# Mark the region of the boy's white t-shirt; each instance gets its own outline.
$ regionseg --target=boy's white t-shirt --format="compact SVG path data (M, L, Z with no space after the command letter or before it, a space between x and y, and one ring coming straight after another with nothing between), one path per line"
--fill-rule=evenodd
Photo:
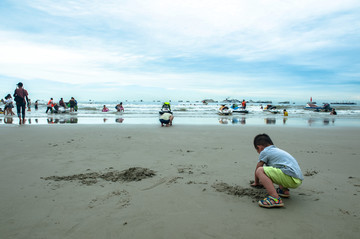
M265 163L267 167L268 166L272 166L272 167L281 169L283 173L292 177L302 180L304 179L303 175L299 166L298 163L294 157L285 151L280 149L273 145L267 147L260 153L259 158L259 162L261 161Z

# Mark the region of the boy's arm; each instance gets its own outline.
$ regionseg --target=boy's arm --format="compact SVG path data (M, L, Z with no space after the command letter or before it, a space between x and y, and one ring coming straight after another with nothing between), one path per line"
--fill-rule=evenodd
M255 179L253 184L250 186L256 186L261 185L259 181L259 179L256 175L256 172L258 168L263 166L265 163L263 161L259 161L261 162L258 162L256 166L254 176L255 174Z

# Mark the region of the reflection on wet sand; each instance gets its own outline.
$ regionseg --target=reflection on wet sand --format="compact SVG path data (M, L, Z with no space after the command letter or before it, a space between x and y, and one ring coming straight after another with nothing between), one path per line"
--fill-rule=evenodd
M288 120L287 117L284 117L283 120L283 124L286 124L287 120Z
M276 124L276 119L274 118L265 118L265 123L268 124Z
M233 117L232 119L232 123L235 124L241 124L245 125L246 123L246 117Z
M50 117L47 118L47 123L50 124L59 124L57 123L63 124L67 123L74 124L78 123L78 118L76 117L74 117L63 119L56 118ZM35 122L37 122L37 119L35 119Z
M222 124L228 124L230 120L230 119L226 117L223 117L219 118L219 123Z
M4 119L4 123L7 124L13 124L13 118L11 117L5 117Z
M302 125L306 124L311 127L312 126L323 126L328 127L335 126L335 122L336 118L332 117L318 118L303 118L273 117L269 117L260 119L251 117L241 116L222 116L212 119L211 119L213 123L217 123L231 125L251 125L258 124L274 125L278 124L287 125ZM30 118L26 119L25 124L33 125L36 124L79 124L79 117L52 117L50 116L46 118ZM80 123L85 124L91 123L98 124L102 122L108 124L113 124L124 123L124 118L118 116L117 118L80 118ZM5 116L0 118L0 124L18 124L19 122L18 117ZM341 126L343 124L341 120L337 121L337 126ZM131 119L126 119L127 124L132 123ZM146 125L147 122L144 121Z
M330 125L330 120L331 122L333 126L335 123L335 118L332 118L331 121L329 118L325 118L321 121L323 121L323 125L326 126ZM308 121L308 125L311 126L317 121L317 120L313 118L309 118Z
M122 118L116 118L115 121L117 123L121 123L125 120Z

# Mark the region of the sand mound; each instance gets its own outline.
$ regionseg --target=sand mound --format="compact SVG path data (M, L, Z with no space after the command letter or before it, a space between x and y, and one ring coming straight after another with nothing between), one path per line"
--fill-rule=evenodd
M105 173L93 172L86 173L80 174L76 174L68 176L56 176L42 177L41 179L47 180L62 181L73 181L77 180L84 184L90 185L98 182L98 179L103 179L103 180L115 182L120 181L139 181L143 179L155 176L155 171L145 168L137 167L133 167L123 171L113 170Z
M258 201L266 197L267 194L265 189L251 188L244 188L240 186L231 186L226 183L216 183L211 186L217 190L215 191L224 192L230 195L241 196L239 197L246 196L250 197L253 199Z

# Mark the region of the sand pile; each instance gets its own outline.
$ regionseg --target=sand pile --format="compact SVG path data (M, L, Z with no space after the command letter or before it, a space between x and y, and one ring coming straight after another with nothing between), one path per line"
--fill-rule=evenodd
M80 174L76 174L68 176L56 176L42 177L41 179L47 180L60 181L74 181L76 180L84 184L89 185L97 183L99 178L108 181L116 182L121 181L128 181L126 182L135 181L140 181L143 179L155 176L155 171L145 168L137 167L133 167L123 171L113 170L105 173L95 172L84 173Z
M229 184L221 182L222 183L216 183L212 185L213 189L214 187L216 191L223 192L230 195L241 196L239 197L246 196L250 197L253 199L257 201L262 199L266 197L267 195L267 193L265 189L255 188L244 188L240 186L230 186Z

